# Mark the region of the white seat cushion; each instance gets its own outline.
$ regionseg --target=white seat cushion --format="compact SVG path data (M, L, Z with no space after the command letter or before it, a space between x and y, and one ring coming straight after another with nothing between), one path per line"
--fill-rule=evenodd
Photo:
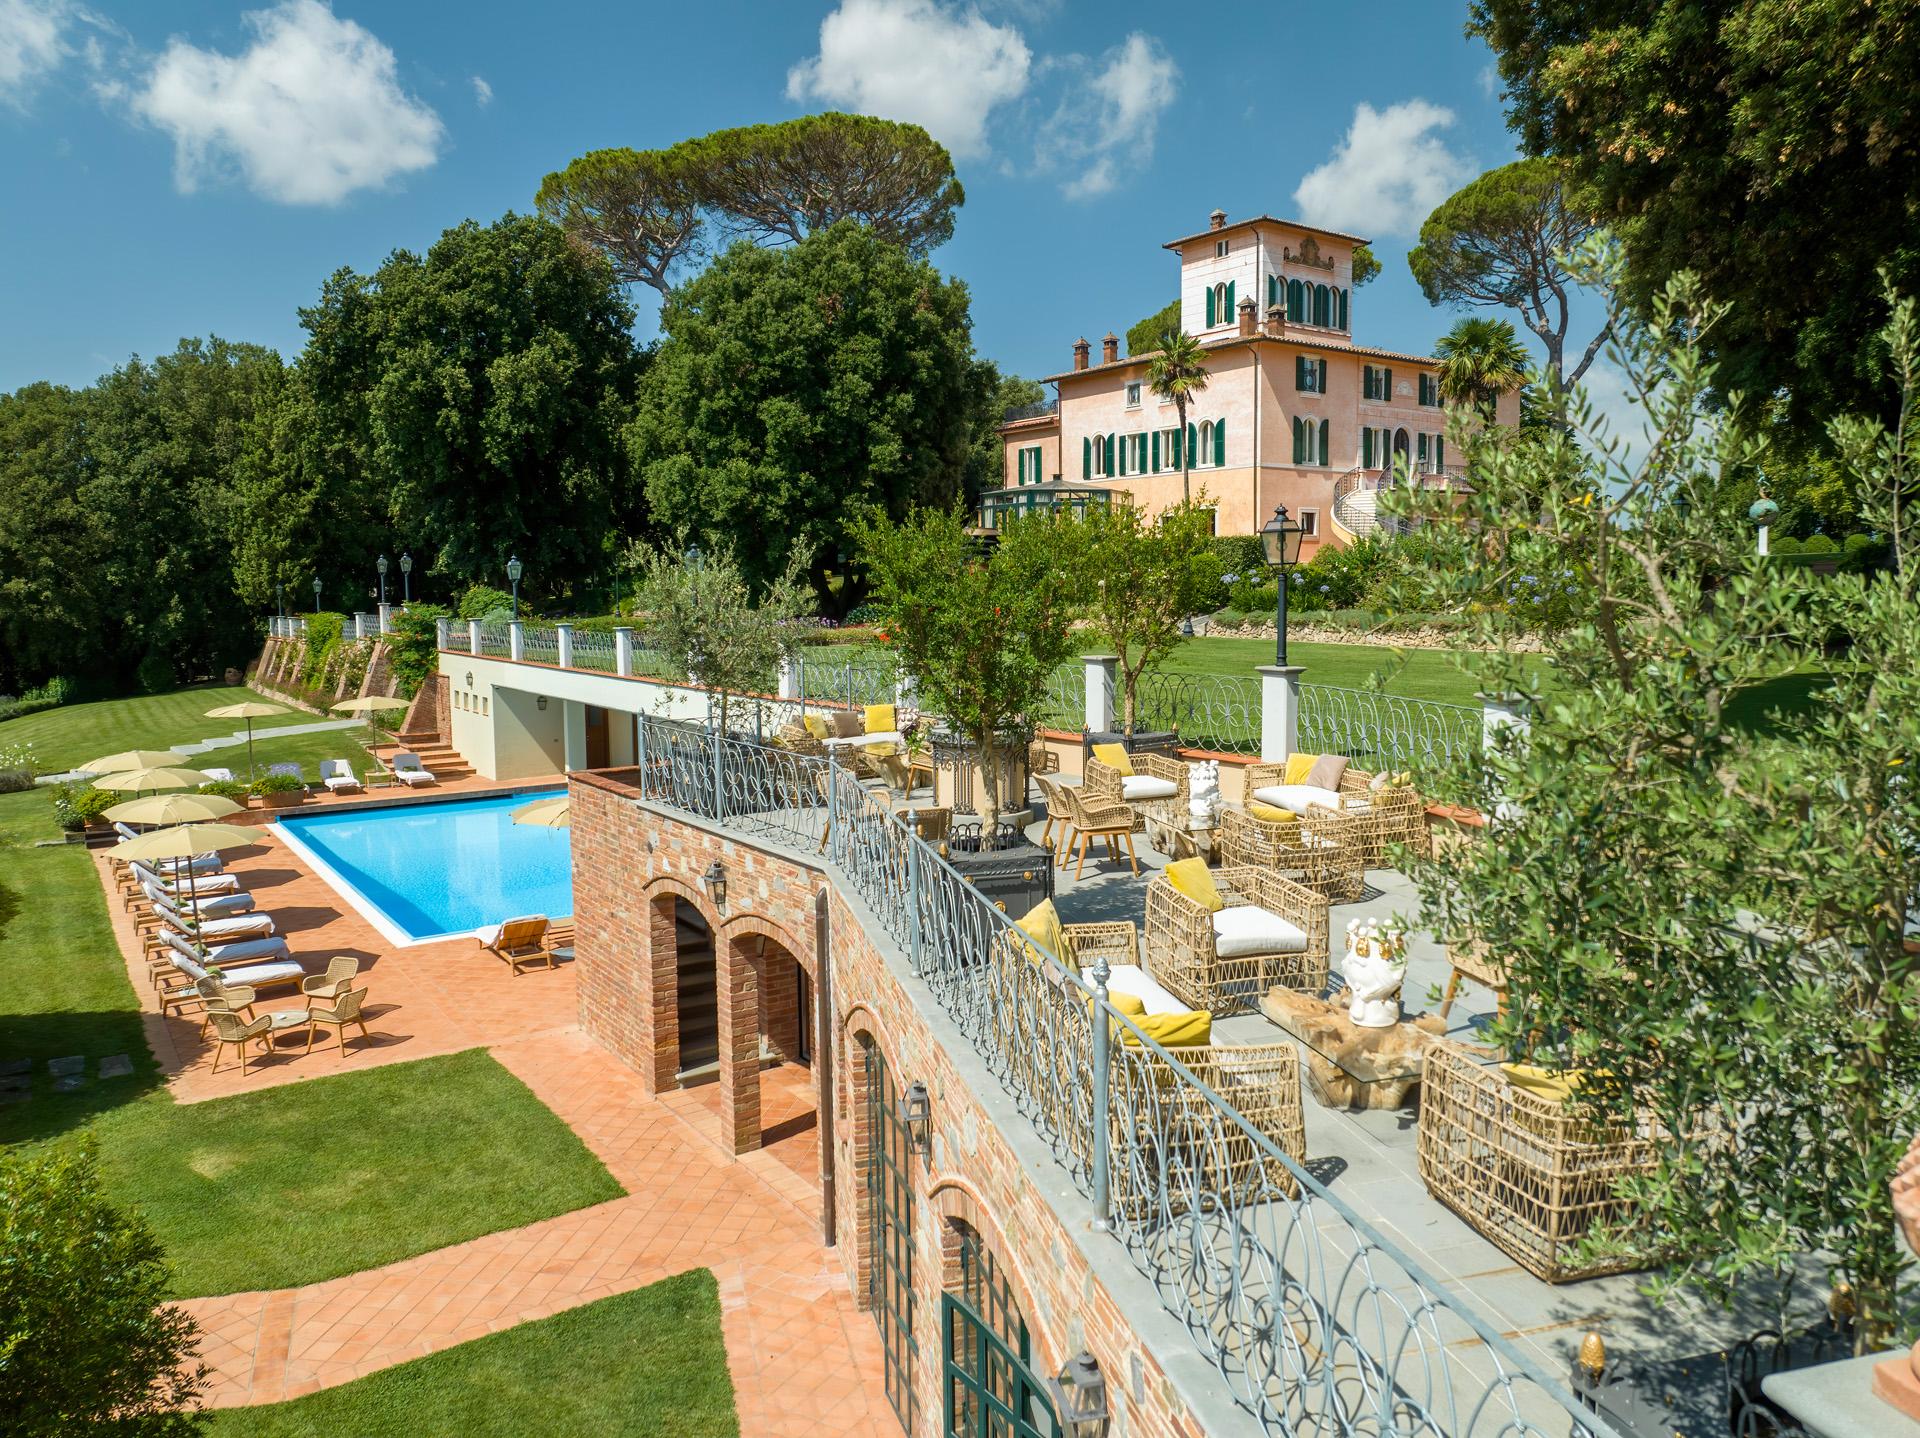
M1172 798L1178 793L1178 787L1173 781L1146 775L1127 775L1121 779L1122 798L1127 801L1139 801Z
M883 731L875 733L841 737L830 737L823 742L829 747L862 747L882 743L903 743L903 735L898 731Z
M1251 905L1235 905L1216 911L1212 915L1216 954L1221 958L1305 952L1307 945L1307 935L1291 922L1262 908Z
M1116 965L1111 967L1108 983L1109 994L1122 993L1133 996L1142 1002L1149 1016L1188 1012L1190 1007L1176 998L1141 967L1133 965ZM1090 982L1090 975L1082 974Z
M1334 790L1304 784L1294 785L1264 786L1254 791L1251 797L1255 800L1303 816L1311 804L1337 810L1341 807L1339 794Z

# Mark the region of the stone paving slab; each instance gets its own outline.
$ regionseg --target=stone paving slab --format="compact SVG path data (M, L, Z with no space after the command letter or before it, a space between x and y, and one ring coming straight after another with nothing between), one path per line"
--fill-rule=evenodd
M72 1076L83 1073L86 1065L85 1055L74 1055L49 1060L47 1066L49 1073L56 1077Z
M99 1075L102 1079L131 1076L134 1072L131 1057L125 1054L106 1056L100 1061Z

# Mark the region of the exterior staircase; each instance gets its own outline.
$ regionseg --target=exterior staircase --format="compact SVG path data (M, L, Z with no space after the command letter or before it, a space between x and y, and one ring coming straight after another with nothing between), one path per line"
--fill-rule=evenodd
M423 766L442 782L472 777L476 771L451 746L440 741L436 734L430 732L423 734L402 734L398 736L400 748L418 754Z

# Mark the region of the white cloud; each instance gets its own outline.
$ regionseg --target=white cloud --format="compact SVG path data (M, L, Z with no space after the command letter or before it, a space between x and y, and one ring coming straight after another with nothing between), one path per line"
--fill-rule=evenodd
M483 77L476 75L471 77L471 84L474 90L476 103L479 107L484 108L491 104L494 97L494 91L490 84Z
M285 0L274 9L250 12L243 19L255 36L250 47L236 57L202 49L176 37L130 97L134 113L173 136L177 186L190 193L206 178L236 171L264 198L295 204L334 204L359 189L380 186L397 176L433 165L444 131L436 112L399 88L394 52L356 22L337 18L320 0Z
M1491 63L1481 68L1477 76L1478 85L1485 97L1492 99L1498 94L1500 86L1499 76L1496 67Z
M0 0L0 101L21 108L34 85L62 62L68 52L62 36L70 13L63 0Z
M1368 235L1413 235L1429 213L1472 175L1474 169L1435 133L1452 125L1454 112L1417 97L1377 111L1365 102L1358 104L1348 133L1327 161L1307 174L1293 193L1300 218L1323 227Z
M1112 191L1126 166L1144 166L1151 160L1159 116L1174 102L1180 73L1163 46L1156 39L1136 31L1104 56L1092 75L1085 74L1088 63L1076 57L1062 64L1066 72L1065 96L1038 138L1040 168L1071 172L1061 187L1068 198L1087 198Z
M1619 443L1618 462L1629 466L1636 463L1649 441L1648 414L1639 397L1630 387L1626 374L1604 357L1598 357L1581 378L1580 386L1590 407L1589 426L1595 433L1603 433ZM1567 359L1570 366L1577 354Z
M987 119L996 106L1019 97L1026 90L1031 66L1031 51L1016 27L992 24L975 9L940 5L934 0L843 0L821 23L819 53L793 66L787 76L786 96L798 102L818 101L890 119L920 124L958 158L974 158L987 152Z

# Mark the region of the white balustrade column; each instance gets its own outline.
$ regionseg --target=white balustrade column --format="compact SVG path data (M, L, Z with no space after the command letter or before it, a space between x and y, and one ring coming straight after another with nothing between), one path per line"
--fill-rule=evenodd
M918 712L918 697L917 686L913 676L903 671L897 677L895 696L896 706L904 712Z
M1261 678L1261 758L1263 762L1282 762L1298 749L1302 666L1263 665L1256 668Z
M1082 655L1085 678L1085 701L1084 724L1089 731L1098 732L1112 731L1114 724L1115 702L1118 656L1101 654Z
M631 627L621 626L614 629L613 634L614 638L616 674L622 676L631 676L634 671L634 632Z
M521 621L513 620L509 622L509 657L515 661L521 660L524 654L523 625Z
M1520 694L1483 694L1478 696L1482 702L1482 749L1483 758L1510 744L1515 752L1524 753L1530 732L1531 712L1529 701ZM1502 818L1514 817L1518 811L1506 798L1497 782L1491 786L1495 795L1494 816Z
M382 602L377 608L377 616L378 634L385 635L392 632L393 606Z
M573 626L569 624L559 624L555 626L557 638L558 666L564 668L571 668L573 664Z
M451 642L451 624L448 618L441 617L436 619L436 647L442 650L449 649Z
M474 655L483 655L482 622L477 619L468 620L468 632L469 652Z
M368 626L369 616L364 612L356 611L353 616L354 630L354 638L357 640L366 638L368 634Z
M801 661L797 653L783 653L779 656L777 668L777 697L784 701L800 700L802 690L801 675Z

